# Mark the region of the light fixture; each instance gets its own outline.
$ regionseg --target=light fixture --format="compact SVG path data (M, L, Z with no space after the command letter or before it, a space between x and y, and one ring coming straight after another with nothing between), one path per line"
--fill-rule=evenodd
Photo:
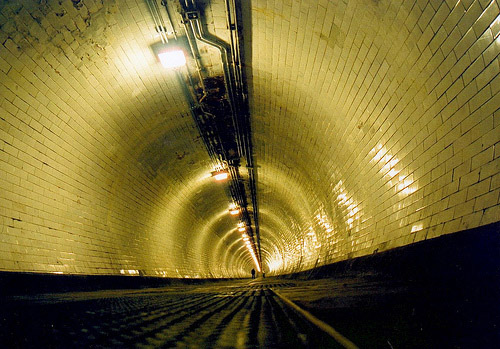
M181 49L172 47L173 48L168 48L158 53L158 57L163 67L171 69L177 68L186 65L186 58L183 51Z
M237 215L239 213L239 209L237 205L235 203L231 203L229 207L229 211L231 215Z
M245 232L246 230L246 228L245 227L241 227L237 230L240 232Z
M214 177L216 181L220 181L224 180L228 178L229 174L227 170L221 170L219 171L214 171L211 173L212 177Z
M243 222L239 222L237 225L239 228L244 227L244 223Z

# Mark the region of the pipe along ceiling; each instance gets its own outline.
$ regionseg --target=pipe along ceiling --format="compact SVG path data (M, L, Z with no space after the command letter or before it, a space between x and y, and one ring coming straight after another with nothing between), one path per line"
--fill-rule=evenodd
M252 268L274 275L301 271L351 258L371 254L498 221L500 216L499 88L500 12L497 1L433 1L193 0L50 0L42 1L0 1L0 254L0 271L70 274L137 275L190 278L248 277Z

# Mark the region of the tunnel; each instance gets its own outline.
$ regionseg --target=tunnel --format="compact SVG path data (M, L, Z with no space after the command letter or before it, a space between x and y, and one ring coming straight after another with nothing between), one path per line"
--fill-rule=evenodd
M499 0L0 0L0 318L2 347L230 347L495 348L500 342L500 6Z

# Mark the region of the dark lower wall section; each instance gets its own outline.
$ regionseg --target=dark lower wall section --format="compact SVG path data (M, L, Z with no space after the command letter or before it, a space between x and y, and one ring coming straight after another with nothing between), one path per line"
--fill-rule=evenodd
M431 239L383 252L344 261L306 271L282 276L288 278L310 279L361 275L368 276L372 275L417 282L424 281L439 283L458 283L464 281L476 281L482 284L486 281L497 283L491 287L500 287L500 222Z
M97 276L89 275L85 276L79 275L65 275L24 273L2 272L0 275L0 295L25 295L43 293L48 293L103 290L108 289L136 289L156 287L163 287L172 285L193 284L199 284L210 281L226 280L228 279L186 279L164 278L133 276L105 276L101 275Z
M282 276L284 278L309 279L354 276L372 276L427 284L446 285L453 288L470 287L500 290L500 222L485 226L448 235L383 252L340 262L303 272ZM96 276L64 275L2 272L0 276L0 294L14 295L53 292L86 291L105 289L132 289L173 285L199 283L216 280L212 279L179 279L136 276Z

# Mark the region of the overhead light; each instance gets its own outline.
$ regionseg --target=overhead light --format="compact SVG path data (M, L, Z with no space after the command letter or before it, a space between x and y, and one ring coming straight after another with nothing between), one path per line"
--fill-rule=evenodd
M239 222L237 225L239 228L244 227L244 223L243 222Z
M238 204L232 203L231 203L229 207L229 211L231 215L237 215L239 213L239 209L237 205Z
M186 58L183 51L177 48L170 48L165 50L158 53L158 57L163 67L171 69L180 67L186 65Z
M224 180L228 178L229 174L227 170L222 170L218 171L214 171L210 174L212 174L212 178L213 176L217 182L218 181Z
M246 228L245 227L241 227L237 230L240 232L245 232L246 230Z

